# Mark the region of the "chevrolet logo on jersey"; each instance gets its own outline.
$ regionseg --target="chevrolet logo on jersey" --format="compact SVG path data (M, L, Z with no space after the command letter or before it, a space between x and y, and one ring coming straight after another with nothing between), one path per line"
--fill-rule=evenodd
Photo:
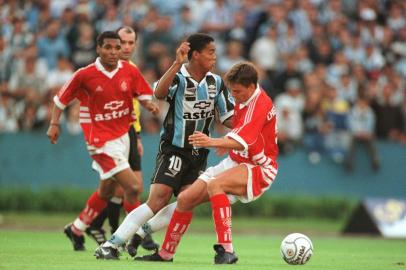
M125 101L112 101L110 102L105 104L104 109L115 110L116 110L122 106L123 106L124 102Z
M212 103L208 101L199 101L192 104L188 105L185 109L183 116L183 119L190 120L194 120L205 119L211 117L215 115L214 109Z
M210 106L211 106L211 102L204 101L200 101L200 102L195 103L193 108L195 108L202 109L202 110Z

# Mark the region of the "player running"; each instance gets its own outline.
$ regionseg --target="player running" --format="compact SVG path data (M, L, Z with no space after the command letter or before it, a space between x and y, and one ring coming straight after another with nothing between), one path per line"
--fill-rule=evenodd
M52 113L51 120L47 135L53 144L57 143L60 133L59 119L64 108L76 98L80 101L80 116L79 121L83 130L88 151L93 160L92 167L99 172L100 180L99 188L91 195L79 216L73 223L65 228L65 232L72 242L74 250L84 250L84 240L83 233L96 216L105 208L117 185L121 186L124 191L124 209L129 212L138 206L137 201L139 190L134 172L129 168L128 159L129 143L128 128L132 121L132 98L136 97L146 109L154 113L158 113L158 106L151 102L153 92L137 68L129 63L119 60L119 54L121 50L121 40L116 32L106 31L99 35L97 39L97 52L99 56L94 63L76 71L71 79L62 88L54 98L55 105Z

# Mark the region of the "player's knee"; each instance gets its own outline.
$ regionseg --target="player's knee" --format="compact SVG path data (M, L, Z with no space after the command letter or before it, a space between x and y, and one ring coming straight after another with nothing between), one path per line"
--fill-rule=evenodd
M207 190L209 194L212 194L216 192L217 191L221 190L221 183L218 181L212 180L207 183Z
M177 198L177 208L181 210L187 210L192 207L193 207L194 197L190 192L184 191L179 194Z
M103 188L99 189L99 194L100 198L105 199L103 200L107 200L109 199L113 196L114 192L114 190L106 188Z
M139 193L139 190L138 185L134 184L135 185L132 185L125 189L125 193L126 197L131 198L137 198Z

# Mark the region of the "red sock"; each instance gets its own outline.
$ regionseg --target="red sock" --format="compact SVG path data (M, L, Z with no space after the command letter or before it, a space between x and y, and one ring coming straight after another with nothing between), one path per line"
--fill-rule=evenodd
M167 260L172 259L174 255L177 247L183 235L188 228L192 220L193 212L178 212L176 209L173 214L170 222L167 228L165 238L160 251L159 250L159 254L163 259Z
M232 229L231 214L231 207L228 199L226 194L217 194L210 198L212 210L213 219L215 224L215 228L217 236L217 242L223 246L226 251L232 253L233 251L231 227Z
M126 200L124 200L123 205L123 207L127 215L129 213L136 208L141 205L141 201L137 199L134 203L131 203Z
M72 231L76 234L81 235L82 233L87 227L97 216L107 205L107 200L102 199L97 191L95 191L89 198L87 202L85 207L80 214L73 224L72 229Z

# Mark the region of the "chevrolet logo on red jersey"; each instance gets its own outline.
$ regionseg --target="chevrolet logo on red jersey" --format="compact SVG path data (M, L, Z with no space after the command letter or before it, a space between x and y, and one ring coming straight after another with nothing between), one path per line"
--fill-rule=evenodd
M200 101L200 102L195 103L193 108L205 109L206 108L210 106L211 106L211 102L204 101Z
M112 101L108 103L107 102L104 106L104 109L115 110L116 110L121 107L123 106L124 102L125 101Z

